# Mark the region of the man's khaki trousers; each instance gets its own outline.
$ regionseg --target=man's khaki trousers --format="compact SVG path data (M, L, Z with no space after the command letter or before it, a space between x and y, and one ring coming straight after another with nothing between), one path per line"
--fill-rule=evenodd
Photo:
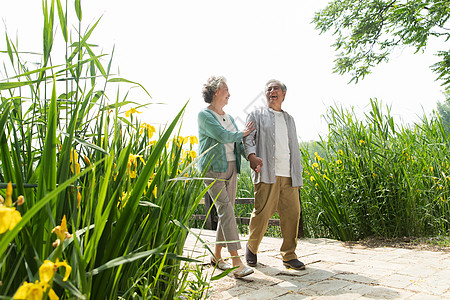
M267 229L269 219L273 216L275 212L278 212L280 219L280 224L283 240L280 250L284 262L297 258L295 251L297 244L298 227L300 216L300 210L299 191L297 187L292 187L292 181L290 177L281 177L277 176L274 184L259 183L255 185L255 203L251 218L249 227L250 235L247 245L251 252L255 254L257 253L260 243Z

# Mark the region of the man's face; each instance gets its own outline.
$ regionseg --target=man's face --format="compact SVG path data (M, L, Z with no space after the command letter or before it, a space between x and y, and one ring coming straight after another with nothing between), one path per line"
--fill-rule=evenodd
M276 82L273 82L266 86L266 91L265 89L268 106L273 109L279 111L281 111L281 105L285 97L286 93L286 91L283 92L280 84Z

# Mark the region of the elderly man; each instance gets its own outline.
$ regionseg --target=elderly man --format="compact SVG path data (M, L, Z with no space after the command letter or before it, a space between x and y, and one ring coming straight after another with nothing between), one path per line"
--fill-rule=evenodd
M250 235L245 254L248 265L254 267L257 263L257 252L261 241L267 229L268 221L274 213L278 210L283 241L280 250L283 260L283 266L299 270L305 269L305 265L297 259L295 251L297 244L297 238L300 213L299 188L303 185L301 160L294 119L286 112L281 109L287 90L285 85L277 80L271 80L266 83L265 91L267 102L267 107L258 108L248 115L247 122L253 122L256 129L244 138L244 149L252 170L252 177L255 188L255 203L249 226Z

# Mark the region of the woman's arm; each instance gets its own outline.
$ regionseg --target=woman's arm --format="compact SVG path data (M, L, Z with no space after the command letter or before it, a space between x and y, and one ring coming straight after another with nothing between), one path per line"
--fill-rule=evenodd
M243 132L235 132L229 131L223 128L223 127L215 117L207 112L201 111L198 116L199 128L201 130L208 136L216 140L220 143L227 143L238 142L242 140L243 136Z

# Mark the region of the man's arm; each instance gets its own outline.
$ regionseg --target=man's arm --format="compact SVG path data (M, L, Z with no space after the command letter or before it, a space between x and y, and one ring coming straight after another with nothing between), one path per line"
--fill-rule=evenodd
M243 139L243 143L245 155L246 159L249 159L249 155L252 153L256 153L256 134L259 129L259 124L256 123L256 120L252 112L247 116L246 121L246 123L253 122L255 129L249 134L245 137Z
M259 129L259 123L257 123L253 113L251 113L247 116L246 123L253 122L254 125L256 129L251 132L250 134L243 138L243 143L245 156L250 163L251 168L256 172L259 173L261 168L263 164L263 160L261 158L256 156L256 134Z

